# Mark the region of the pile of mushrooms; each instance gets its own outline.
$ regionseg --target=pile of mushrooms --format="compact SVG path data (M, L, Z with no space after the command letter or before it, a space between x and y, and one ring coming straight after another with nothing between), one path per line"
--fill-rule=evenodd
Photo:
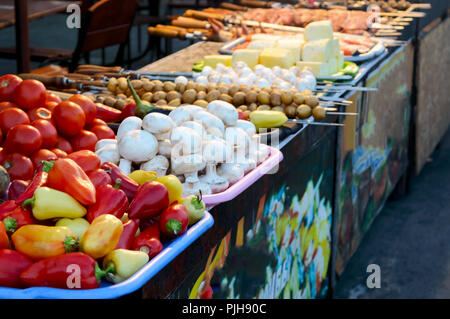
M126 118L119 126L115 139L106 139L98 141L95 149L102 162L108 161L118 165L126 174L130 174L134 169L157 172L158 176L163 176L167 174L175 174L183 183L183 191L185 196L201 192L206 195L222 192L235 183L269 156L269 149L267 145L261 143L254 126L251 122L238 119L238 112L232 104L218 99L209 103L206 108L194 105L186 104L176 108L167 115L155 112L148 113L142 120L134 116Z

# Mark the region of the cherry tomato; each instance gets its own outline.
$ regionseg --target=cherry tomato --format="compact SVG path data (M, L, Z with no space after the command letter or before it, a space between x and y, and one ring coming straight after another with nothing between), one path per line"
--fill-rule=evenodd
M91 128L95 126L100 125L108 126L106 122L100 119L96 118L92 121L92 122L85 125L85 129L87 130L91 130Z
M5 162L7 158L8 154L4 148L2 147L0 147L0 165L3 165Z
M77 104L73 102L69 101L65 101L58 104L55 108L53 112L53 118L56 124L57 129L60 134L66 137L73 137L79 133L84 128L86 120L85 114L82 108Z
M58 136L57 139L56 147L55 148L59 149L67 153L66 155L72 153L73 151L73 150L72 146L68 140L60 136Z
M49 121L44 119L37 119L31 123L32 126L39 130L43 139L41 147L44 148L48 148L48 149L52 148L57 144L58 140L58 133L56 129L53 124Z
M32 122L39 119L49 120L50 121L52 117L52 115L51 111L43 107L38 107L40 108L34 108L28 111L27 114L31 122Z
M25 155L29 155L40 148L42 144L43 139L41 134L38 129L28 124L20 124L13 127L9 130L7 134L5 143L5 147L9 153L15 152L20 153Z
M74 151L85 150L95 151L95 146L98 140L97 136L93 133L89 131L83 130L77 135L70 140L71 144Z
M84 112L86 117L86 122L84 123L88 124L92 122L96 117L96 106L94 102L92 100L85 96L80 94L76 94L71 96L68 100L77 104L82 108Z
M29 124L30 122L28 115L22 110L19 108L7 108L0 112L0 128L5 134L14 126L20 124Z
M93 127L89 130L92 132L97 136L98 140L105 139L115 139L115 137L116 137L114 132L109 126L101 125L97 125Z
M53 152L47 149L39 149L32 154L31 159L33 163L34 167L36 167L36 168L41 165L41 161L50 161L58 159L58 156Z
M1 111L7 108L20 108L17 105L11 102L0 102L0 111Z
M68 154L64 151L63 150L56 148L54 148L49 151L51 151L59 158L63 158L67 156Z
M9 154L4 164L5 169L7 170L11 181L18 179L27 181L33 178L34 171L34 167L32 161L27 157L21 154L17 153Z
M50 111L51 112L53 112L55 107L59 104L59 103L51 101L47 102L46 102L44 107Z
M56 102L58 104L63 101L61 99L59 96L55 95L57 94L47 92L46 95L46 103L51 102Z
M6 74L8 75L1 76L0 79L0 101L5 101L14 102L14 98L16 89L22 81L23 80L19 77L11 74Z
M22 81L18 86L16 90L15 96L15 100L16 104L23 109L29 110L36 107L40 107L45 105L46 95L46 89L42 82L35 80L31 79L27 79Z

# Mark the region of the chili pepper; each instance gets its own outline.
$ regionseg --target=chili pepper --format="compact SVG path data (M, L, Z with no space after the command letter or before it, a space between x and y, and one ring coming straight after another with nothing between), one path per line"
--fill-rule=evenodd
M33 261L24 255L17 251L8 249L0 249L0 286L6 287L21 288L23 287L23 283L20 279L20 275L22 272L33 264Z
M66 193L47 187L40 187L35 192L32 198L31 198L23 202L23 208L30 204L31 204L33 215L37 220L44 220L54 218L61 218L65 217L70 218L76 218L83 217L87 211L85 207L84 207L72 197Z
M7 194L8 200L15 200L22 194L23 194L26 189L30 183L27 181L16 179L11 182L9 187L8 188Z
M129 78L127 80L128 86L131 91L134 100L136 105L134 110L135 116L142 118L143 118L151 111L156 109L156 108L152 103L150 106L143 103L133 87Z
M52 165L48 162L44 162L41 168L42 170L40 171L36 174L27 188L16 200L16 204L20 206L25 201L31 198L35 193L38 188L45 185L47 181L48 177L48 173L52 167Z
M101 185L112 184L112 181L110 176L107 172L102 169L98 169L89 173L88 176L91 181L96 189Z
M128 103L122 110L121 120L123 120L128 117L133 116L135 116L135 113L136 103Z
M158 178L157 173L153 171L146 171L140 170L136 170L131 173L128 176L138 183L140 185L141 185L148 181L156 181Z
M108 123L112 122L116 122L120 120L121 118L122 112L119 110L112 107L110 107L100 103L96 103L95 102L97 111L96 116L96 118L100 119Z
M87 219L90 223L97 217L103 214L110 214L115 216L120 219L123 215L127 209L129 204L128 199L124 191L119 188L121 181L119 178L117 182L114 187L110 185L102 185L97 188L96 197L96 201L94 205L89 206L87 214Z
M149 258L147 254L143 252L124 249L117 249L112 251L104 258L103 263L103 269L108 270L106 277L107 280L114 283L118 283L124 281L132 276L148 262Z
M116 165L110 162L103 163L101 168L105 170L110 176L112 181L116 181L117 179L121 179L120 189L124 191L130 202L134 198L139 187L139 184L129 177Z
M3 249L10 248L10 244L9 239L6 228L3 222L0 222L0 249Z
M192 195L191 195L181 199L180 204L184 205L186 208L189 218L189 225L191 225L195 223L200 220L203 216L205 211L205 203L202 201L200 196Z
M164 210L160 217L160 229L163 234L170 238L178 237L186 232L188 225L189 221L189 217L185 206L180 204L175 204L170 206Z
M79 150L81 151L77 151L70 154L65 158L67 158L71 159L81 167L86 174L88 174L96 170L100 169L101 163L101 161L99 157L93 152L89 150Z
M78 239L81 244L84 235L86 231L89 227L90 225L88 221L86 219L82 218L77 218L73 219L67 218L61 218L63 219L59 219L56 223L55 226L64 226L69 228L74 234Z
M96 199L96 191L92 183L89 178L80 166L74 161L68 158L62 158L57 160L53 164L53 166L48 173L47 186L66 193L74 198L82 204L87 205L94 204Z
M28 225L35 224L36 222L31 215L29 211L19 206L17 206L17 207L8 213L5 214L3 220L2 220L4 225L5 225L7 232L12 233L13 233L18 229L23 226Z
M142 231L134 240L132 245L132 249L144 252L148 254L150 259L151 259L157 255L163 250L163 246L160 240L160 236L159 223L154 223Z
M95 259L81 252L74 252L41 260L28 267L20 275L21 281L27 286L40 286L70 289L89 289L98 288L101 282L101 278L107 274L108 270L105 271L101 270Z
M169 205L169 194L167 188L161 183L153 181L148 181L139 187L134 198L130 204L128 214L129 218L137 218L144 219L153 217L157 215L164 209Z
M125 223L123 225L123 231L121 235L118 243L115 249L131 249L134 240L137 232L139 228L139 222L141 222L137 219L130 219Z
M32 259L37 260L56 256L75 251L78 249L78 243L73 232L68 227L58 226L30 225L25 225L17 230L11 237L15 249Z
M204 61L202 60L203 61L195 62L194 62L193 66L192 71L197 72L201 72L203 70L204 66Z
M14 200L10 200L6 201L1 204L0 205L0 220L3 220L5 217L5 215L13 210L17 207L17 205Z
M183 186L179 179L174 175L166 175L157 179L157 181L163 184L167 189L169 193L169 204L171 204L176 201L180 201L182 196L183 190Z
M106 256L110 252L116 247L123 231L123 225L122 221L113 215L107 214L99 216L93 220L91 224L85 233L81 245L83 251L87 254L96 259Z

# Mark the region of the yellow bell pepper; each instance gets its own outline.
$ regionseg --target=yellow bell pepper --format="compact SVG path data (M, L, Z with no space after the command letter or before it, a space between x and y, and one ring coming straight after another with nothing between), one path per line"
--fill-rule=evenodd
M82 218L77 218L73 219L67 218L62 218L56 222L55 226L63 226L67 227L72 230L72 231L79 240L81 242L84 235L86 231L89 227L90 225L88 221L86 219Z
M170 204L171 204L176 201L180 202L182 195L183 191L183 187L182 184L178 178L174 175L168 175L160 177L156 180L161 183L167 188L169 195L169 200Z
M288 119L284 112L278 111L262 110L258 110L250 113L249 119L255 126L258 131L261 128L274 128L279 127L286 123Z
M114 250L118 243L123 230L123 225L122 221L113 215L109 214L104 214L95 218L85 233L81 245L82 251L96 259L106 256L110 252Z
M55 218L76 218L83 217L87 212L86 208L82 206L79 202L69 195L63 192L46 187L39 187L35 192L32 198L24 201L23 206L30 204L32 205L32 212L34 217L39 220L43 220Z
M103 267L107 273L106 275L106 279L114 283L118 283L123 281L129 278L133 275L140 269L149 261L149 257L147 253L141 251L137 251L124 249L118 249L110 252L103 260Z
M136 170L131 173L128 176L135 181L140 185L141 185L148 181L156 181L158 177L156 172L152 171L151 171Z

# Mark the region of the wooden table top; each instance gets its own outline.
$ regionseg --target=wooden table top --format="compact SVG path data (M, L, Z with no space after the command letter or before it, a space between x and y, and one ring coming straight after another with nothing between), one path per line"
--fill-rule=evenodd
M192 71L193 63L202 60L203 56L210 55L219 54L218 51L225 43L216 42L202 41L194 44L184 49L167 56L138 70L138 71L145 72L145 71L150 72L168 72L172 71L179 72L188 72Z
M77 1L72 2L66 1L50 1L46 0L42 1L38 0L28 1L28 19L31 20L40 18L49 15L65 11L67 6L71 3L77 3ZM5 28L11 26L15 24L15 17L14 0L0 0L0 29Z

